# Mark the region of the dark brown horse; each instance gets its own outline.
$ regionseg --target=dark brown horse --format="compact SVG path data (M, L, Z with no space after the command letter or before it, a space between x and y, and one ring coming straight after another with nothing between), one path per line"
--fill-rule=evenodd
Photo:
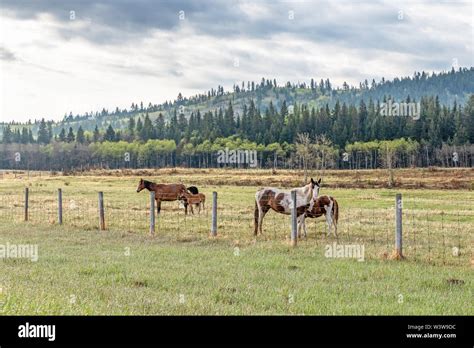
M141 179L139 183L137 189L138 193L144 189L155 192L155 197L157 208L157 213L159 214L161 210L161 201L175 201L179 199L183 194L187 192L185 185L181 184L158 184L145 180ZM185 203L185 209L187 214L187 203Z

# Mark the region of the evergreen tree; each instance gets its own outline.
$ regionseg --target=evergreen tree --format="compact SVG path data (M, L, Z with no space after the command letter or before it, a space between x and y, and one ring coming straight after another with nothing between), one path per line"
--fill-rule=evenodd
M128 131L131 137L133 137L135 133L135 129L136 125L134 117L130 117L129 120L128 127Z
M146 116L145 117L143 126L139 134L141 140L145 141L145 142L150 139L154 138L154 134L155 134L153 125L149 117L148 112L146 112Z
M6 125L3 129L3 133L2 142L4 144L8 144L12 142L12 133L10 125Z
M104 135L104 141L108 141L112 142L116 140L116 135L114 130L111 124L110 126L110 123L106 130L106 133Z
M32 131L31 129L28 129L28 143L33 144L35 142Z
M83 126L79 126L76 136L76 141L81 144L84 144L85 140L84 131L82 127Z
M47 125L44 118L43 118L40 123L39 126L37 140L38 138L38 143L43 144L48 144L50 139L48 131Z
M70 127L68 133L66 137L66 141L69 143L73 142L75 141L75 137L72 127Z
M137 122L136 123L136 134L139 135L141 134L143 127L143 123L141 119L141 117L139 117Z
M156 118L155 123L156 138L161 140L165 138L166 130L166 126L164 117L162 113L159 113L158 117Z
M465 117L463 118L465 121L463 125L466 129L468 134L468 139L471 144L474 144L474 95L473 93L470 97L464 110Z
M100 141L100 132L97 125L96 125L93 132L93 142L96 143Z
M23 144L27 144L29 142L29 138L28 129L25 127L22 128L21 139L21 143Z
M53 138L53 133L52 122L48 122L48 144Z
M223 129L224 131L222 135L227 136L235 134L235 125L234 114L232 105L231 101L229 101L228 106L225 112L224 119Z
M64 128L62 128L60 133L59 136L59 141L64 142L66 141L66 132Z

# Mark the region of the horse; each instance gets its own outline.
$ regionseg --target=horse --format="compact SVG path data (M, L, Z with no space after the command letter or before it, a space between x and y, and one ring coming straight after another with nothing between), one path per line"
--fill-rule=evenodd
M188 192L182 194L179 198L180 200L184 202L185 205L189 205L191 209L191 213L194 214L193 205L194 205L198 208L198 212L200 215L201 208L201 204L204 211L205 207L205 202L206 196L202 193L192 194ZM187 211L186 209L186 213L187 215Z
M155 197L157 208L157 213L160 214L162 201L174 201L178 200L181 195L187 191L185 185L181 184L157 184L146 180L140 179L137 189L137 193L145 189L155 192ZM185 209L187 214L187 204L185 204Z
M328 237L331 233L332 227L334 224L334 234L337 240L337 226L339 213L339 209L338 204L336 199L330 196L324 195L319 197L315 200L313 199L304 214L301 214L298 218L298 236L300 236L301 227L303 228L304 234L304 238L306 238L307 234L305 222L306 217L312 218L316 218L325 215L326 221L328 228Z
M291 196L291 191L285 191L277 188L267 187L268 188L263 188L256 192L255 197L255 209L254 214L255 224L254 235L257 235L258 233L263 234L262 229L263 218L267 212L271 209L278 213L290 215L293 204ZM316 182L311 178L310 182L305 186L293 189L297 192L296 202L297 216L304 214L312 198L316 200L319 193L321 178Z

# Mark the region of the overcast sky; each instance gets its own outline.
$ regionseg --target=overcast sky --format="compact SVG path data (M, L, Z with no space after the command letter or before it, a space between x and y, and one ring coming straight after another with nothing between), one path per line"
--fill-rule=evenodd
M358 85L359 81L410 75L415 71L443 71L455 66L473 67L474 9L473 1L311 1L229 0L201 1L145 0L131 1L117 0L111 1L64 0L46 1L0 0L0 27L1 121L23 121L36 118L58 119L71 111L75 114L115 107L128 108L132 102L159 103L175 98L180 91L186 96L205 91L220 84L229 89L233 83L250 80L259 81L261 77L276 78L279 83L307 81L311 78L329 78L337 85L347 82Z

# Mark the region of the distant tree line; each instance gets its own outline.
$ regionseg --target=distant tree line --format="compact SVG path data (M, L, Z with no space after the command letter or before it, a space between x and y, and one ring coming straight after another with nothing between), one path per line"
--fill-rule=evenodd
M151 139L145 142L136 141L130 142L123 141L114 142L106 141L87 144L60 142L53 142L47 145L37 144L0 144L0 167L4 169L50 170L85 170L95 168L133 168L172 167L177 166L203 168L216 167L232 167L249 168L249 163L229 163L219 164L217 160L219 151L231 150L256 151L258 166L262 168L309 169L364 169L387 168L387 169L436 165L448 167L472 167L474 163L474 144L456 145L443 144L441 148L426 152L424 147L415 140L403 138L399 139L351 143L341 149L331 143L327 137L321 136L312 141L307 133L299 135L295 144L283 143L260 144L242 139L235 135L224 138L216 138L213 142L206 140L194 147L191 143L177 145L174 140L163 140Z
M153 121L147 112L140 118L129 117L127 128L115 130L110 124L105 130L100 130L96 124L94 131L84 131L80 125L75 132L71 126L54 135L51 123L41 119L35 138L27 126L20 127L4 126L0 162L1 168L60 169L92 165L97 166L117 167L174 166L206 167L218 165L212 158L219 149L241 147L258 151L260 165L265 167L278 166L293 167L302 165L303 156L299 153L297 144L303 134L307 136L307 143L313 144L312 150L326 147L325 158L321 163L321 167L344 168L375 168L389 164L380 154L384 151L383 142L403 139L410 144L406 149L396 150L397 157L389 165L400 166L472 166L472 145L474 141L474 96L472 94L465 105L442 106L437 97L425 97L420 100L420 113L418 119L402 116L381 116L380 104L369 100L367 106L362 99L357 105L336 102L335 107L310 108L306 105L287 105L285 100L278 111L271 102L263 114L256 107L253 99L243 106L243 114L235 114L231 100L226 107L204 113L194 112L188 118L176 109L168 122L161 113ZM23 155L23 160L19 162L14 160L16 151ZM128 162L123 160L125 152L130 155ZM415 102L408 97L405 102Z

